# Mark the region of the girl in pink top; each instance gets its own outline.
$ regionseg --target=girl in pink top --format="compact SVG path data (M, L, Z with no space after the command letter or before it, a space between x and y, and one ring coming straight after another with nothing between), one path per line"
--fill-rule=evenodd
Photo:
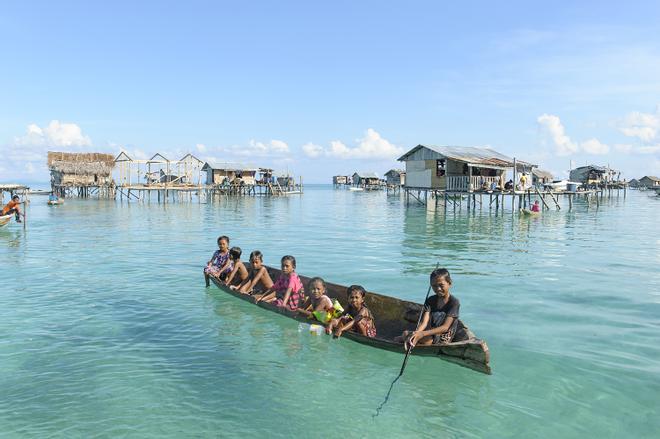
M279 307L294 311L298 308L304 299L304 294L302 282L295 272L296 262L293 256L287 255L281 258L281 269L282 273L278 279L269 290L264 293L261 297L256 298L256 302L263 301L274 304Z

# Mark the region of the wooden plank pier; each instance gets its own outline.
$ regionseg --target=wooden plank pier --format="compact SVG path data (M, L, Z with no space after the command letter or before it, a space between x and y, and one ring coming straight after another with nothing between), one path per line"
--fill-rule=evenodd
M538 199L543 210L555 209L561 210L560 200L562 197L568 201L568 211L572 210L575 200L580 199L586 200L589 205L594 204L598 208L605 197L619 196L622 190L624 199L626 195L626 186L613 186L601 188L594 188L577 191L557 191L543 190L533 187L522 190L499 191L495 190L451 191L440 189L404 186L403 188L406 205L414 204L427 206L432 202L436 209L441 206L446 210L451 209L460 211L465 206L466 211L471 211L487 209L503 213L508 206L512 212L523 209L530 209L534 202Z

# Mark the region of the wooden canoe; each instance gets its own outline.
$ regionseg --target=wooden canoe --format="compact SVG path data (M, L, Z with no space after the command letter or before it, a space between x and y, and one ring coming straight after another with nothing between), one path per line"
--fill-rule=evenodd
M65 202L64 201L63 199L59 199L55 200L48 200L47 204L50 205L61 205Z
M405 330L411 330L415 328L422 306L416 303L374 293L368 291L365 302L374 316L377 332L377 337L371 338L352 332L345 332L341 337L350 339L359 343L394 352L404 353L403 344L394 341L395 337L400 335ZM485 341L477 338L463 322L459 320L459 328L453 342L448 344L440 345L417 346L412 350L412 355L425 356L433 356L487 374L491 374L489 349ZM345 308L348 302L346 292L347 287L327 282L327 296L337 299ZM273 311L302 322L317 323L300 314L276 307L268 303L260 302L257 306ZM252 297L232 290L215 278L211 277L216 286L224 292L252 303ZM272 279L277 279L281 273L278 269L267 267ZM309 278L299 275L304 285L308 284Z
M14 215L12 214L8 215L6 215L0 216L0 227L2 227L8 224L11 220Z
M535 212L528 209L521 209L521 213L526 216L539 216L540 214L540 212Z

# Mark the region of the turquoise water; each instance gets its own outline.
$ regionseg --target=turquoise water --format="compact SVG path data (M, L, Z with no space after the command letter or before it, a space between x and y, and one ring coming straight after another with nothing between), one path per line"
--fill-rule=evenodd
M400 437L404 435L451 437L656 437L660 424L656 409L660 404L660 233L660 198L633 191L605 200L598 209L579 200L572 211L551 211L532 219L510 214L495 215L488 211L445 213L415 206L406 207L401 197L310 187L302 197L226 199L214 204L130 204L101 200L68 200L64 206L47 207L45 197L33 197L26 231L14 224L0 230L0 280L5 286L0 297L0 420L2 437L209 437L334 435L352 437ZM454 279L453 293L461 300L462 319L490 346L494 375L488 376L432 358L413 357L380 417L371 419L404 357L353 343L299 332L296 322L257 308L204 285L200 269L211 254L219 234L226 234L247 253L258 247L272 265L286 252L297 256L299 272L344 284L361 283L371 290L421 302L426 292L428 275L437 261L449 268Z

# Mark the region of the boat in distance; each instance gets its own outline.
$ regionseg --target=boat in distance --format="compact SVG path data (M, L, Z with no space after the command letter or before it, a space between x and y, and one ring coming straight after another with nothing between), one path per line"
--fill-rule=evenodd
M418 320L422 305L388 296L369 292L365 298L365 303L373 315L377 331L377 336L372 338L350 331L343 332L342 337L367 345L386 350L404 354L404 348L402 343L393 341L395 337L401 335L404 330L414 330ZM467 326L459 319L457 332L452 342L447 344L427 345L418 345L411 351L411 355L436 357L487 374L491 374L489 349L485 341L477 338ZM301 322L320 324L299 313L277 307L269 303L259 302L257 306L281 314ZM337 299L344 307L348 303L345 286L326 282L328 296L332 299ZM252 296L240 293L223 284L219 279L211 276L213 283L224 292L252 303L254 302ZM272 267L267 268L272 279L277 279L282 271ZM304 286L311 279L298 273Z

